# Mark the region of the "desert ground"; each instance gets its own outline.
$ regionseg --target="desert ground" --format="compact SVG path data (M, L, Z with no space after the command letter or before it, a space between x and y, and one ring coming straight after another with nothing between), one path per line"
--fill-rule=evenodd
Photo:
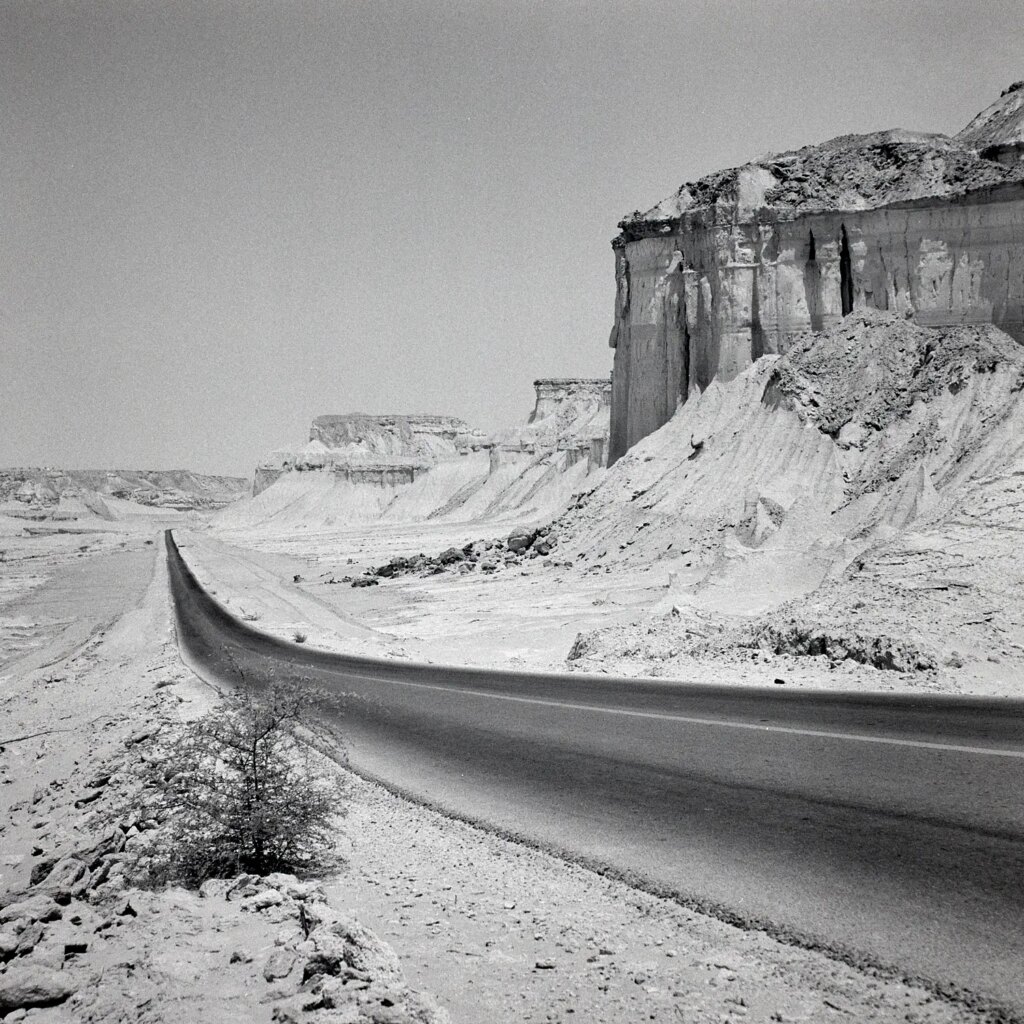
M156 823L118 820L118 808L153 737L205 712L220 696L185 667L177 652L163 557L162 528L173 527L198 574L224 604L261 629L286 635L300 628L325 649L494 665L558 667L579 629L621 623L664 600L667 581L638 572L609 585L601 575L575 580L538 558L486 578L397 579L358 589L325 581L332 573L355 575L399 552L439 549L473 539L475 527L354 531L290 545L282 539L247 550L220 539L195 517L143 515L114 522L76 521L74 533L25 528L25 521L0 516L4 546L2 624L2 886L8 894L0 921L6 967L0 974L0 1010L7 1020L69 1021L292 1020L570 1021L574 1020L963 1021L973 1014L912 983L867 972L700 914L417 805L346 770L342 748L326 763L344 779L346 815L337 821L337 848L345 865L317 885L273 878L193 891L140 889L130 882L134 840ZM346 935L370 974L361 1004L301 1010L301 965L311 943L300 925L308 902L317 900L350 925ZM754 666L736 680L758 682L774 665Z

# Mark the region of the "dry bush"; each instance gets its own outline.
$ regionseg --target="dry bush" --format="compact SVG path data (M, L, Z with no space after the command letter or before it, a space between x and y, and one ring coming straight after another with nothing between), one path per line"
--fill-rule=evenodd
M232 876L244 871L262 875L279 870L308 876L333 864L334 821L343 811L339 777L294 733L303 720L303 699L292 692L274 688L257 699L249 695L227 698L227 706L192 722L164 741L145 766L139 814L163 823L148 834L146 857L148 880L155 884L174 882L197 885L208 878Z

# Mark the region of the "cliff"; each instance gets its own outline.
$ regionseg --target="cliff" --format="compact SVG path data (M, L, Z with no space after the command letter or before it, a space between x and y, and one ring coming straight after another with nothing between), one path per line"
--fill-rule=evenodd
M606 461L611 384L609 379L542 379L535 382L535 405L527 423L488 435L453 417L350 414L318 417L312 424L309 443L301 449L277 452L257 467L251 500L218 519L224 528L293 524L311 528L339 527L350 521L447 519L464 521L505 516L533 518L558 511Z
M275 452L257 467L252 494L258 495L286 472L328 471L351 481L386 486L394 486L413 482L417 476L439 462L455 458L469 450L483 436L470 430L467 424L453 417L426 415L373 415L353 414L318 416L312 423L307 445L298 449L285 449Z
M546 450L569 452L577 459L587 459L592 469L606 465L611 405L611 378L586 379L574 378L545 378L534 381L536 398L534 408L526 424L498 432L489 439L487 447L498 453L524 451L539 453Z
M956 137L896 130L840 137L816 146L767 156L741 167L720 171L685 186L650 210L626 217L614 242L617 288L611 346L615 348L609 462L670 419L676 407L717 380L731 380L763 355L784 353L807 332L828 329L859 307L891 311L927 326L991 323L1024 342L1024 161L1018 161L1024 93L1014 86Z
M327 448L385 458L397 456L416 458L425 463L457 455L470 430L466 423L453 417L424 415L396 415L374 416L358 413L321 416L313 420L310 432L310 441L322 443Z

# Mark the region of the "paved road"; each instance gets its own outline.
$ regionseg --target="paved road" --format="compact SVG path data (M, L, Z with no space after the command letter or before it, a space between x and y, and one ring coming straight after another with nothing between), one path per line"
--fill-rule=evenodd
M711 911L838 954L856 963L889 966L951 992L961 990L1024 1017L1024 701L930 696L735 689L654 681L488 671L339 656L266 637L233 618L198 586L168 536L168 557L182 649L202 672L259 686L273 679L302 684L344 731L354 765L445 809L489 824Z

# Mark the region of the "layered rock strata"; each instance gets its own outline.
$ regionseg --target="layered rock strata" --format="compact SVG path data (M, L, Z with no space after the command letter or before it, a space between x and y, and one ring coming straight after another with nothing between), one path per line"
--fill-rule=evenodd
M268 523L331 527L348 520L389 519L408 521L437 518L467 520L500 516L539 516L557 511L579 490L585 477L606 465L611 401L611 380L546 378L535 381L535 406L526 424L487 435L450 416L319 416L312 425L309 443L297 451L278 451L256 469L252 502L220 520L226 528Z
M607 463L607 441L609 433L612 383L610 378L542 378L533 382L536 395L535 405L526 425L499 432L490 439L487 446L492 453L492 461L501 461L502 453L557 451L567 453L572 463L586 459L590 469L602 467Z
M257 467L252 494L257 495L288 471L327 471L351 482L388 487L411 483L421 474L439 462L456 458L481 444L484 436L471 430L466 423L453 417L430 415L373 415L353 414L317 416L311 426L308 444L299 450L278 450Z
M140 505L177 511L210 510L219 509L244 496L247 486L246 478L197 474L186 470L152 471L128 470L70 470L31 467L0 469L0 503L16 502L31 509L55 511L60 507L80 503L102 505L102 499L114 498Z
M829 329L856 308L874 308L911 317L924 326L994 323L1018 341L1024 341L1024 161L1019 160L1024 94L1018 84L954 138L897 130L835 139L820 145L770 156L690 183L653 209L624 219L614 243L617 289L611 344L615 350L609 462L666 422L680 404L716 379L731 380L762 355L784 353L805 331Z

